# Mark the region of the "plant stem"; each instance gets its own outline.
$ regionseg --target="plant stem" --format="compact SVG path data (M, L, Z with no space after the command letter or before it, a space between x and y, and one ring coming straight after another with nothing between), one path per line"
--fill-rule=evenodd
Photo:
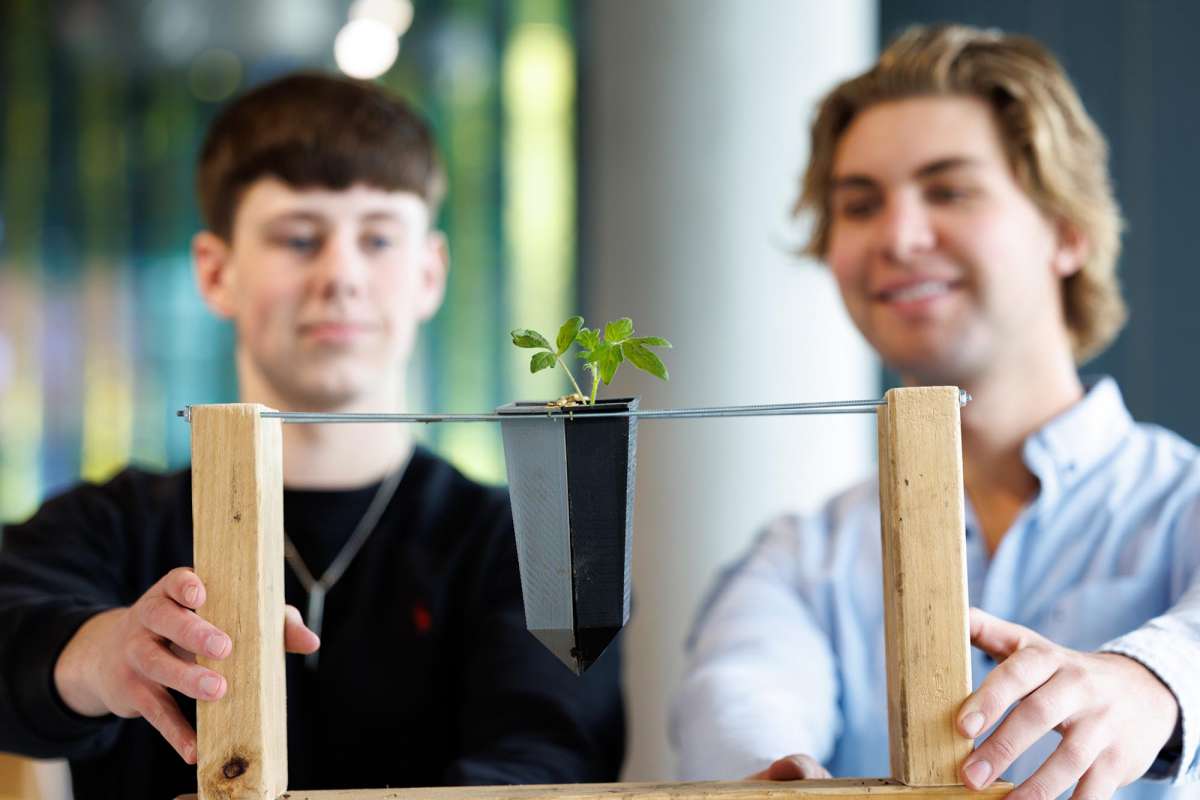
M581 389L569 368L566 365L559 356L556 356L556 361L561 365L568 376L578 395L583 396L583 393Z
M596 396L600 380L601 379L597 371L593 377L593 385L589 404L595 405Z

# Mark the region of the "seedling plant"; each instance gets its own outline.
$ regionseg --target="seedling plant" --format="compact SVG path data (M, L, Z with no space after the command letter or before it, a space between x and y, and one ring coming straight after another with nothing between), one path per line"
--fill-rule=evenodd
M576 391L579 402L594 405L600 382L609 385L621 364L627 360L636 367L664 381L669 379L667 368L658 356L649 347L673 347L666 339L659 337L635 337L633 321L628 316L608 323L603 330L585 328L583 316L572 316L560 327L553 346L541 333L531 329L514 329L511 333L513 344L521 348L538 349L531 357L530 372L535 373L559 365L565 371ZM576 342L580 347L577 357L584 361L584 367L592 376L591 394L585 395L563 358Z

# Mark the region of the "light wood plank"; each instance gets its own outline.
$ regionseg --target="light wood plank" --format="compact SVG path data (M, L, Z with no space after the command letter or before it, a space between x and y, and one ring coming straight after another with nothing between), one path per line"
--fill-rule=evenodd
M292 791L283 796L287 800L615 800L619 799L638 800L804 800L808 798L835 798L839 800L876 800L882 796L900 800L998 800L1012 790L1012 784L1000 782L978 793L961 786L910 787L893 780L873 779L835 779L826 780L779 782L754 781L732 782L646 783L578 784L531 786L449 787L413 789L379 789L304 791ZM195 800L194 794L176 800Z
M260 418L261 405L194 406L191 419L195 571L206 586L207 599L199 614L230 635L234 645L230 656L220 662L198 657L198 662L223 674L228 682L228 693L218 702L198 702L198 781L201 800L273 800L287 789L286 706L283 632L284 618L284 569L282 512L282 433L280 420Z
M887 393L887 406L879 410L880 485L890 752L892 777L909 786L959 785L958 767L973 748L973 742L956 733L955 713L971 691L965 553L961 442L958 391L954 386L894 389Z

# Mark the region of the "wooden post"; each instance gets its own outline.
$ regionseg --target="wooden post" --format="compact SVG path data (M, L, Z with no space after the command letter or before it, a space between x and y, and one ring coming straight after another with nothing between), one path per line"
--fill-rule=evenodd
M232 653L221 662L198 657L197 662L226 676L228 692L219 702L197 702L199 800L273 800L286 791L287 765L284 642L284 570L282 504L282 434L280 420L261 418L259 404L194 406L191 418L195 571L205 585L207 598L199 614L232 637Z
M958 388L952 387L893 389L886 394L887 405L878 410L880 489L888 695L889 741L892 777L909 786L959 785L958 768L974 745L956 731L955 718L959 706L971 692L968 609L965 566L962 462Z

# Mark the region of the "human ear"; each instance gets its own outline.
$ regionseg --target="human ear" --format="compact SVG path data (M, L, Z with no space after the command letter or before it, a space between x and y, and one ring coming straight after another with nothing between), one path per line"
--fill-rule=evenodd
M1090 254L1090 243L1087 237L1080 228L1073 224L1065 221L1060 221L1057 225L1057 237L1055 250L1052 262L1052 267L1057 277L1066 278L1080 271Z
M427 321L437 312L443 301L449 266L449 258L448 243L444 234L435 230L428 233L422 246L419 268L416 310L420 321Z
M192 239L191 252L196 283L202 298L212 312L223 319L233 318L236 308L232 283L233 281L229 245L220 237L208 230L198 232Z

